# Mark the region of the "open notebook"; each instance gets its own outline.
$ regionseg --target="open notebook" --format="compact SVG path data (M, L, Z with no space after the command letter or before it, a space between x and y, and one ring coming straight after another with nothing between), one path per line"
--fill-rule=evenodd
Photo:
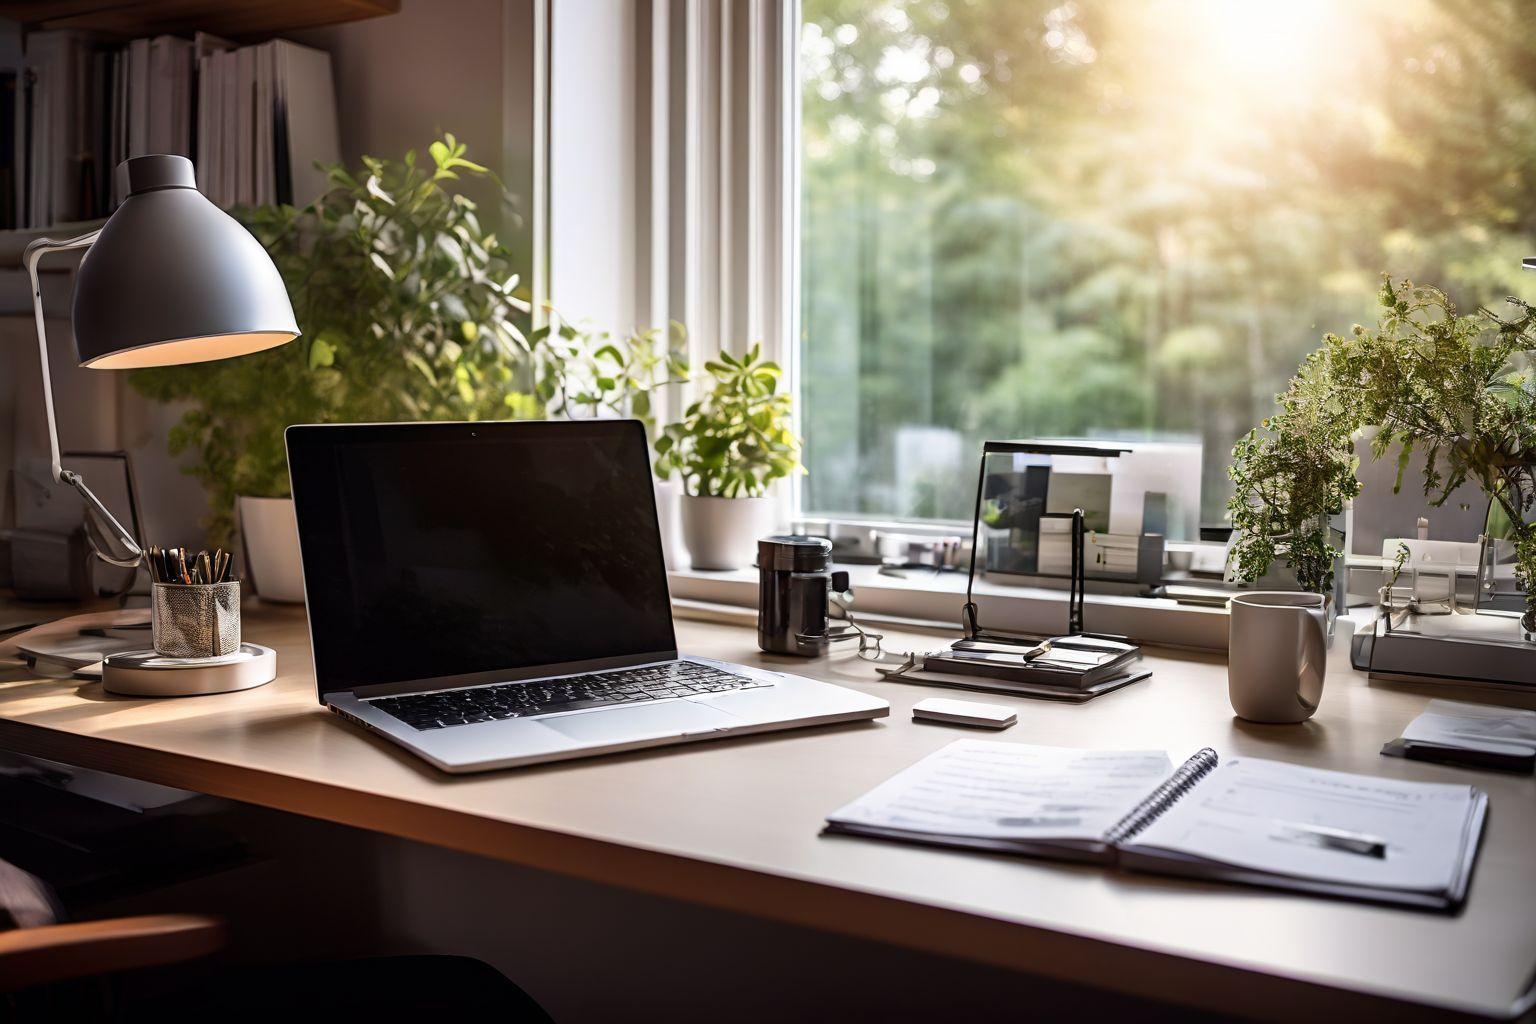
M1487 796L1471 786L1404 782L1240 757L1219 765L1216 752L1204 748L1176 769L1162 751L1097 751L964 739L941 749L828 817L827 832L1112 864L1139 870L1222 880L1444 911L1456 910L1464 900L1486 812Z

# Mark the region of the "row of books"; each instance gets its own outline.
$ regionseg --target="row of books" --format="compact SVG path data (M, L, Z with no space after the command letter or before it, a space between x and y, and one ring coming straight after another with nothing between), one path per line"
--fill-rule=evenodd
M195 161L202 190L217 204L226 207L239 204L308 203L326 191L326 175L315 165L336 163L340 157L330 54L285 40L274 40L258 45L210 53L199 58Z
M94 32L60 30L29 33L21 52L0 55L0 228L38 228L107 216L120 200L113 170L128 157L156 153L180 154L194 159L200 188L217 204L307 203L325 191L325 177L313 165L339 159L337 118L329 54L282 39L236 49L229 41L201 32L190 39L167 35L116 45Z

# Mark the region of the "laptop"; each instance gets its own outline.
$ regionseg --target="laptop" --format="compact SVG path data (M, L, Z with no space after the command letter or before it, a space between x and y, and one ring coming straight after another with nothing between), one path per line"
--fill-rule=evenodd
M635 420L302 426L288 427L286 438L319 700L331 711L418 754L447 772L473 772L684 742L886 716L888 702L849 689L789 674L680 654L676 644L644 428Z

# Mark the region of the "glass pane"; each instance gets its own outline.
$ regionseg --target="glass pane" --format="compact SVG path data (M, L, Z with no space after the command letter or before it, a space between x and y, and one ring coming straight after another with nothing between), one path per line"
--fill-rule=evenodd
M1163 438L1203 442L1202 521L1219 524L1230 487L1225 472L1233 440L1261 420L1301 358L1326 332L1373 320L1381 271L1441 285L1467 308L1531 287L1517 269L1530 241L1536 173L1536 78L1528 72L1536 25L1514 0L1462 5L1410 0L804 0L801 63L803 91L803 403L807 446L806 512L969 519L980 441L990 438Z

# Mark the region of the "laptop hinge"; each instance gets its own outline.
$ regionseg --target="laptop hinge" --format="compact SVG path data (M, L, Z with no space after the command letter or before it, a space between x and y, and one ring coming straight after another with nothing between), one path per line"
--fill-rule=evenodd
M349 690L329 691L324 696L329 697L334 693L348 693L359 699L442 690L607 671L678 659L679 653L675 650L555 664L444 677L354 687Z

